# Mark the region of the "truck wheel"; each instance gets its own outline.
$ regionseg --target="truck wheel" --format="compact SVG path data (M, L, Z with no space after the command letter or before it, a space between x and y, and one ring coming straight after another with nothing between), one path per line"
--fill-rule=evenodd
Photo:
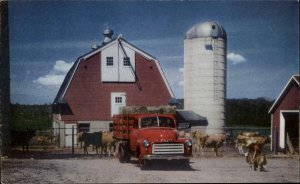
M149 160L141 159L139 159L139 163L141 170L147 170L149 166Z
M128 162L128 157L126 147L124 144L120 144L119 147L119 160L121 163Z
M139 165L141 169L142 170L146 170L147 168L147 160L143 159L139 159Z
M125 155L125 162L130 162L131 157L130 153L126 152L125 153L126 157Z

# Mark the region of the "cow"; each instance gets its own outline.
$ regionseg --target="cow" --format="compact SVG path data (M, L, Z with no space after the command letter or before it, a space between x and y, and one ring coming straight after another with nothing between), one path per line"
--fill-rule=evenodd
M261 145L263 145L269 143L270 143L270 138L269 136L265 136L261 135L257 132L251 132L253 133L247 132L240 132L237 137L236 140L236 147L238 148L239 154L244 155L245 155L245 153L243 147L247 147L251 144L253 143L257 143Z
M203 133L200 131L195 131L191 133L191 136L193 139L194 140L195 152L198 152L200 149L203 153L205 147L206 148L213 148L215 155L216 156L218 157L219 156L218 152L218 148L220 148L223 144L226 139L226 142L232 142L232 140L229 134L228 133L224 134L209 134Z
M23 153L25 150L25 146L28 153L29 149L29 143L33 136L34 137L36 134L36 130L34 129L29 129L28 127L26 131L21 131L11 130L11 145L14 146L22 146Z
M33 138L32 136L31 142L35 143L39 145L47 145L51 144L51 138L47 136L34 136Z
M77 133L77 146L80 142L80 147L82 150L82 145L83 141L82 136L84 132L81 132ZM92 150L94 151L95 150L95 146L93 144L92 146Z
M250 171L256 171L258 169L259 171L263 171L265 170L264 165L268 164L267 163L267 160L265 155L262 154L254 155L254 153L249 152L247 153L246 154L246 161L250 166Z
M103 152L107 152L108 149L108 151L109 157L113 151L114 156L116 154L114 153L116 149L116 141L113 137L113 134L114 133L106 131L108 132L103 132L102 136L101 151L101 155L103 155Z
M191 134L190 134L193 141L194 152L196 156L197 154L198 156L197 152L198 154L201 150L202 152L204 151L204 147L203 143L205 139L206 139L208 135L198 130L194 131L192 131Z
M262 147L264 145L270 143L271 139L269 136L259 136L255 137L252 137L248 139L246 143L247 143L246 146L247 147L248 147L252 144L254 143L257 144Z
M84 132L81 132L77 133L77 143L78 145L80 141L80 147L82 150L82 143L83 141L82 136Z
M250 143L252 144L248 145L249 150L250 151L245 154L246 160L246 161L250 166L250 171L257 171L255 170L259 169L259 171L264 171L264 165L268 164L267 163L267 160L265 155L262 154L262 146L264 145L259 142L254 142L256 143Z
M268 164L267 163L267 160L265 155L261 152L263 151L263 146L268 143L270 143L270 139L271 140L269 136L255 136L253 137L248 137L246 140L246 147L248 148L248 152L245 155L246 158L246 162L250 165L250 170L255 170L259 169L259 171L263 171L264 169L264 165Z
M216 134L206 135L203 139L201 144L203 145L203 148L213 148L215 155L215 156L219 157L218 150L223 144L225 140L227 142L232 142L232 140L229 134L229 133L222 134L220 133L221 134Z
M87 155L88 154L87 147L90 145L95 146L97 157L98 155L98 151L102 143L102 131L98 132L91 133L85 132L82 135L82 140L84 144L84 155Z
M239 132L235 141L236 145L236 149L237 147L240 155L245 155L244 149L243 148L248 144L250 144L246 142L252 137L255 137L260 136L259 132Z

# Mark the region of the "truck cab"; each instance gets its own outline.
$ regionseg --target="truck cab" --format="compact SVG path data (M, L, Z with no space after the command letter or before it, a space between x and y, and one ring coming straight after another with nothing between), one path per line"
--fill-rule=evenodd
M192 141L189 139L179 137L177 129L174 115L170 114L125 114L123 115L115 115L114 118L113 128L114 136L118 141L118 145L119 157L120 162L128 162L131 156L138 158L141 169L144 169L149 161L152 160L164 159L167 160L183 160L187 164L189 163L189 159L192 153Z

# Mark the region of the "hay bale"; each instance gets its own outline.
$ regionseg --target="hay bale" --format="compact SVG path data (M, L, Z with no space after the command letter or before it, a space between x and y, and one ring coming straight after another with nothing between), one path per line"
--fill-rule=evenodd
M176 112L176 106L173 106L167 105L165 106L125 106L120 108L120 113L123 114L175 114Z
M143 106L123 106L125 107L120 107L120 113L123 114L133 114L146 113L148 112L147 107Z

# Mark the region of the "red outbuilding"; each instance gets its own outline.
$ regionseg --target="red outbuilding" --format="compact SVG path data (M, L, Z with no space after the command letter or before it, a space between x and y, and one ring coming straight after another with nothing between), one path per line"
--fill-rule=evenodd
M275 153L280 152L299 152L299 136L300 132L299 127L299 110L300 98L299 91L300 75L293 75L290 79L268 112L271 114L271 119L272 149Z
M60 142L62 146L70 146L71 142L72 127L75 127L75 132L83 130L91 131L108 130L113 114L119 113L119 108L123 106L130 106L134 105L147 106L154 106L167 105L174 95L163 72L158 60L152 56L132 45L120 36L116 38L112 38L113 32L107 28L104 32L104 43L100 46L94 47L92 51L83 55L78 58L67 74L58 92L53 104L53 128L60 128L60 132L55 132L60 135Z

